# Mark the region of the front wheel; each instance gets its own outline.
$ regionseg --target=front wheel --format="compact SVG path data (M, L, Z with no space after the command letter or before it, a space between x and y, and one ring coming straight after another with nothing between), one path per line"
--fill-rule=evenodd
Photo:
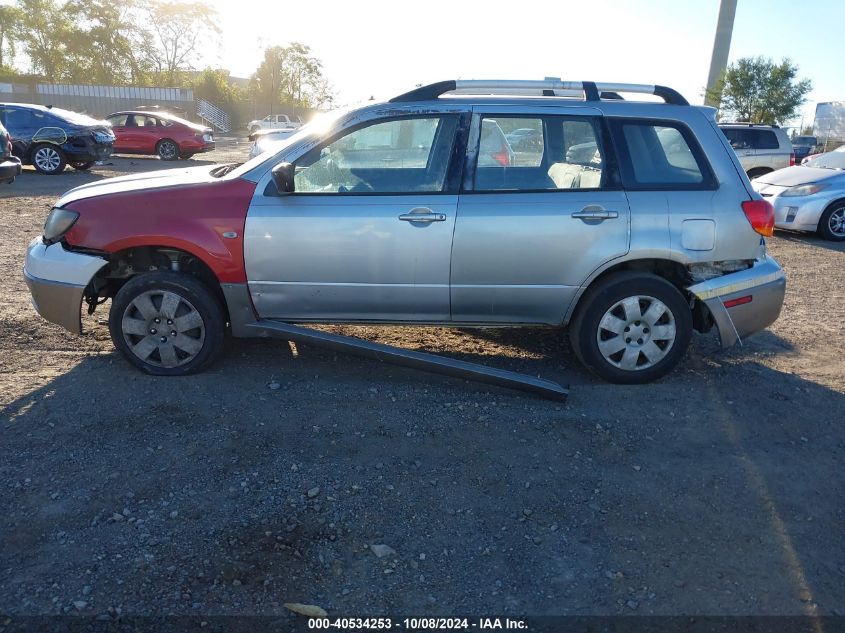
M50 175L55 175L64 171L67 161L63 151L55 145L49 144L41 144L35 146L32 152L32 163L37 171L43 174Z
M818 228L818 233L826 239L834 241L840 241L845 240L845 201L841 201L830 206L822 215L819 221Z
M192 276L166 271L139 274L128 281L113 298L109 316L109 329L114 345L129 362L148 374L173 376L192 374L203 370L218 356L223 346L225 323L220 304L206 286Z
M610 382L626 384L638 384L652 381L671 371L685 355L692 333L692 320L691 311L684 297L677 288L663 278L651 274L623 272L612 275L585 294L570 330L570 340L577 357L593 373Z

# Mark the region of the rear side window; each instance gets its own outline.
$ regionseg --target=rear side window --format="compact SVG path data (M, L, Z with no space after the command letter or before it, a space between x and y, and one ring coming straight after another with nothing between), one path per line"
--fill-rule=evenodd
M598 125L594 118L565 116L514 117L505 115L484 116L481 121L473 191L534 191L582 189L600 189L604 185L605 163Z
M752 129L748 131L751 133L752 141L752 145L754 149L779 149L779 143L776 134L770 130L758 130Z
M617 142L622 141L626 150L622 152L622 169L626 187L636 189L706 189L714 187L714 180L709 166L704 159L701 150L690 131L685 126L672 122L653 122L617 121L614 125L614 137Z
M779 149L779 143L776 135L773 131L769 130L750 128L721 128L723 132L729 141L733 149L738 150Z

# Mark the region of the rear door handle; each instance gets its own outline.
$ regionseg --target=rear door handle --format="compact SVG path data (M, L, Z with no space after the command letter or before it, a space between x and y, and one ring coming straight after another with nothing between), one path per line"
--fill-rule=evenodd
M411 222L429 223L434 222L441 222L446 220L446 215L441 213L435 213L431 211L431 209L421 207L413 209L411 212L402 214L399 216L399 220Z
M619 215L617 211L613 211L601 209L589 208L589 207L580 211L574 212L570 216L574 218L584 220L603 220L617 218Z

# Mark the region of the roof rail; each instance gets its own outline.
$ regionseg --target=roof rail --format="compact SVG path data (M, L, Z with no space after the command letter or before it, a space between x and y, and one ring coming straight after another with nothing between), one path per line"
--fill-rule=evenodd
M583 94L586 101L599 101L603 99L621 99L619 92L646 94L661 97L666 104L689 105L688 101L679 93L673 89L665 86L640 84L612 83L601 83L585 81L564 81L557 79L535 81L531 80L451 80L438 82L420 87L390 99L390 102L404 102L433 100L447 93L474 94L501 94L552 96L578 96Z

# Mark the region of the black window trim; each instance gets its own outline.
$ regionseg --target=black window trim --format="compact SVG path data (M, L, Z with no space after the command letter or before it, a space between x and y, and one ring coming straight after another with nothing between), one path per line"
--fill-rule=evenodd
M713 169L695 135L686 123L677 120L648 117L644 118L627 116L620 117L607 117L614 146L618 154L620 171L624 190L631 191L711 191L719 189L719 182ZM701 183L638 183L635 178L631 158L622 130L624 124L641 125L656 127L670 127L680 132L692 153L704 178Z
M594 188L575 188L559 189L555 188L535 189L505 189L483 190L475 189L475 180L478 158L478 152L474 152L474 160L465 167L467 175L461 188L461 195L500 195L538 193L551 194L582 193L617 191L623 190L619 169L619 160L607 126L606 117L601 114L577 114L556 112L552 113L509 113L479 112L479 127L482 119L487 118L501 119L506 118L537 118L542 119L545 136L545 119L552 118L567 118L571 120L590 120L597 133L596 139L600 141L603 163L602 187ZM480 133L478 141L480 147Z
M369 119L344 128L310 148L305 154L318 148L322 149L342 137L368 126L399 120L430 118L444 118L448 116L458 116L458 123L444 181L443 191L383 192L303 192L295 191L285 196L320 196L324 197L343 196L372 196L376 197L415 196L455 196L459 194L463 167L463 157L465 153L472 111L468 110L454 110L415 112ZM281 197L271 177L262 195L268 197Z

